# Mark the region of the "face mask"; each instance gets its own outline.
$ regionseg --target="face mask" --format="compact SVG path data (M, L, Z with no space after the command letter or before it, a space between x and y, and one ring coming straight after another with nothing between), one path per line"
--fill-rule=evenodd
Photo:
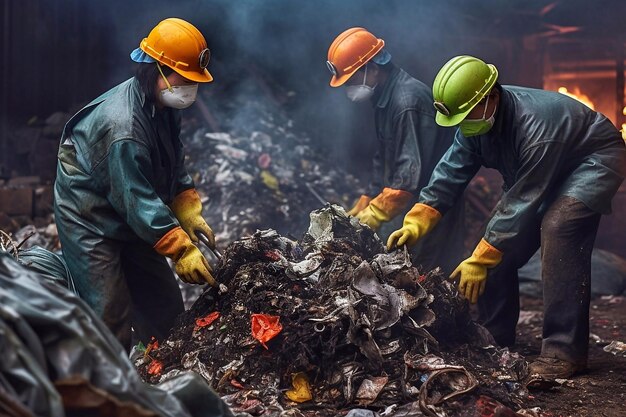
M360 85L352 85L346 86L346 94L349 99L354 102L359 102L364 101L372 97L372 96L376 87L377 86L371 87L365 84L367 75L367 63L365 69L365 73L363 83Z
M481 119L467 119L462 121L459 125L462 134L466 137L481 135L487 133L491 129L495 122L495 107L491 116L487 119L485 119L486 113L488 107L489 101L489 96L487 96L484 113Z
M164 106L179 109L183 109L188 107L194 103L196 99L198 87L198 84L192 84L194 85L173 86L160 91L160 101Z

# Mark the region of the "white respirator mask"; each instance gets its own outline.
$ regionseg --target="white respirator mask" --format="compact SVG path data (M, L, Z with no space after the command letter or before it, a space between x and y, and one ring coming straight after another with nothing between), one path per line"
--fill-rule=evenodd
M197 96L198 84L192 84L194 85L174 86L170 86L167 88L160 91L160 101L165 106L177 109L183 109L192 105L195 101Z
M354 102L361 102L371 98L377 85L371 87L365 84L367 75L367 70L368 66L366 63L365 69L365 73L362 85L352 85L346 86L346 94L349 99Z
M196 100L198 88L198 83L194 84L179 86L172 86L167 78L164 74L159 63L156 63L158 69L167 87L167 88L160 91L159 97L160 101L164 106L179 109L183 109L192 105Z

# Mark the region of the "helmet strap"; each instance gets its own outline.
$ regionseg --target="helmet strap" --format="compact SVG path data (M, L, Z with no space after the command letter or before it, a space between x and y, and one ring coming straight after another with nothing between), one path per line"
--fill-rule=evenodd
M363 81L363 85L366 85L367 72L368 68L368 64L366 62L365 67L365 72Z
M173 89L167 78L164 74L161 68L161 65L157 62L156 61L156 65L160 74L165 82L167 86L167 89L171 92L173 92Z

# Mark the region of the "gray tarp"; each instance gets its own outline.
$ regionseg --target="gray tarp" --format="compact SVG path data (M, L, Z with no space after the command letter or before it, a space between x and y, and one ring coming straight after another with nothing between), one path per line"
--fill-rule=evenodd
M104 325L76 295L45 277L19 264L5 252L0 254L0 414L19 415L16 410L25 408L37 416L64 416L73 414L67 411L86 406L82 399L94 400L95 396L107 402L108 415L143 416L217 417L233 415L225 404L197 374L185 373L156 387L148 385L141 380L122 347ZM9 406L12 399L16 404Z

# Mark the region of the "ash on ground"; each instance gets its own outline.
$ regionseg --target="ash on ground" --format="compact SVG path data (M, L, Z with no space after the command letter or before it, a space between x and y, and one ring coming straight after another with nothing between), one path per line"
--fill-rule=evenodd
M520 409L528 393L522 384L527 372L524 358L505 349L496 349L488 332L470 319L466 301L461 298L453 285L444 279L437 270L426 272L412 265L406 250L387 253L376 235L337 206L330 205L311 213L309 230L300 241L291 240L272 230L259 231L229 245L216 270L217 279L228 287L228 292L219 295L215 289L206 290L192 308L183 314L167 340L153 342L135 360L140 373L148 382L156 383L186 370L196 370L241 416L256 415L287 416L327 416L366 411L373 416L470 415L482 408Z

